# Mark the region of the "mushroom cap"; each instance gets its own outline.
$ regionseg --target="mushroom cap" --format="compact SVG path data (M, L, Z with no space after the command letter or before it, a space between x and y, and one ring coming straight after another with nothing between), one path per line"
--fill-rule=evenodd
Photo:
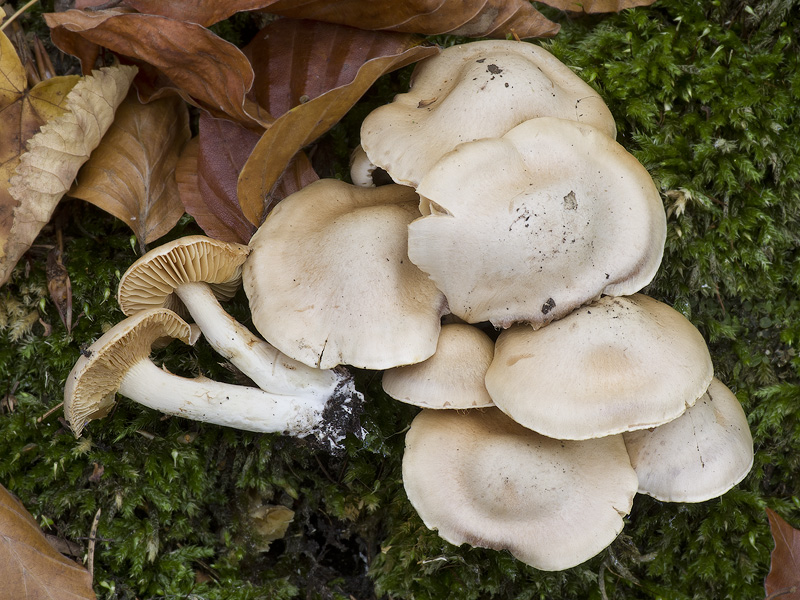
M377 166L370 161L360 144L352 152L350 158L350 169L351 181L358 187L364 187L371 188L376 186L372 176Z
M526 120L546 116L569 119L595 126L612 139L616 136L616 126L610 111L595 90L546 50L531 43L500 40L490 40L452 46L436 56L419 62L415 68L409 93L397 95L393 102L375 110L362 122L361 143L372 162L385 169L396 182L414 187L441 157L462 142L499 137Z
M139 312L115 325L88 347L77 361L67 378L64 391L64 408L65 416L76 437L79 437L86 422L106 416L115 403L115 396L128 369L141 360L148 359L153 342L167 338L179 339L188 344L193 344L198 333L175 313L167 309L157 308Z
M473 326L453 323L442 326L435 353L428 359L416 364L398 367L384 371L382 381L383 389L390 396L402 402L433 409L462 409L495 406L484 385L485 375L494 354L494 343L485 333Z
M288 356L308 365L324 369L343 364L378 370L425 360L435 352L441 317L446 303L443 294L407 257L407 225L418 216L418 199L413 189L395 184L373 188L359 188L330 178L313 183L279 203L250 241L252 252L244 265L243 279L255 326L268 341Z
M638 483L620 436L578 442L551 439L524 428L493 407L463 412L423 410L414 420L407 434L402 467L404 485L409 499L427 527L438 530L439 535L450 543L509 550L519 560L541 570L562 570L584 562L609 545L623 528L623 516L629 513Z
M737 398L722 382L714 377L707 391L696 403L677 419L653 429L630 432L623 435L634 468L639 478L639 492L663 501L680 502L700 502L722 495L744 478L752 466L754 458L753 441L746 416Z
M246 245L218 240L200 235L193 235L180 238L151 250L132 264L121 278L118 293L118 300L123 313L129 316L143 310L160 307L169 309L185 317L187 311L174 291L181 283L196 282L207 282L219 300L232 299L241 284L241 269L249 251Z
M514 420L544 435L562 439L587 439L657 426L677 418L703 395L713 376L711 357L701 334L684 316L667 305L641 294L628 297L606 297L538 330L526 325L517 325L501 333L496 343L494 359L487 372L486 386L496 405Z
M538 118L517 126L501 138L465 143L444 157L423 179L417 191L421 197L420 210L424 216L409 225L409 256L445 294L452 312L469 323L488 320L498 327L507 327L514 322L528 322L537 328L604 294L623 295L635 293L650 282L660 266L666 234L666 217L659 194L646 169L620 145L593 127L561 119Z

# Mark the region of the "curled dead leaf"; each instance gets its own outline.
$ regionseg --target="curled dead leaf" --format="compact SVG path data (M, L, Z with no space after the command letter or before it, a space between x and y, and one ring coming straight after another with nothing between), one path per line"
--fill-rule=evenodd
M277 118L259 140L239 176L238 197L243 213L252 224L259 226L265 216L269 204L276 193L275 186L295 153L325 132L343 117L379 76L437 53L438 48L419 45L419 39L409 34L360 30L321 22L281 19L271 24L259 33L245 50L256 68L256 80L252 91L259 106Z
M175 178L175 170L180 152L190 137L188 112L185 103L175 96L144 104L140 103L133 92L120 105L115 119L99 146L79 172L76 182L69 194L89 202L122 220L133 230L141 245L148 244L169 232L184 213Z
M18 600L37 600L41 598L69 598L73 600L95 600L91 578L87 570L62 555L50 545L36 522L23 505L0 485L0 579L3 597Z
M771 555L771 564L769 573L765 581L765 589L768 599L779 598L783 600L800 600L800 530L794 528L770 508L766 509L772 535L775 542L775 547Z

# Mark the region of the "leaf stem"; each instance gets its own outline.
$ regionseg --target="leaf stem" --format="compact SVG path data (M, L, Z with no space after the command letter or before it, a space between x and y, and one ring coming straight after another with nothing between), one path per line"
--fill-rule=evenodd
M10 24L37 2L39 0L31 0L20 8L5 21L0 27L0 31L4 31L9 24Z

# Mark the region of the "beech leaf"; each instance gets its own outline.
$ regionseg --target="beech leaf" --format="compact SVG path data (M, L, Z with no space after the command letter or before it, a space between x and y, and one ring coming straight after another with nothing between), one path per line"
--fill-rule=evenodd
M526 0L409 0L402 2L391 0L232 0L223 3L218 0L127 0L126 4L146 13L157 14L208 25L224 19L239 11L261 10L297 19L311 19L372 30L385 30L432 35L448 33L465 36L502 38L515 34L520 38L554 36L560 27L543 16Z
M79 172L76 183L68 194L89 202L122 220L133 230L141 245L148 244L169 232L184 213L175 178L175 170L181 150L190 137L188 110L184 102L175 96L142 105L132 92L120 105L113 123L95 152Z
M344 116L379 76L438 52L437 48L418 45L419 39L409 34L361 30L322 22L282 19L270 24L244 49L257 69L253 93L260 107L277 118L262 136L239 175L238 196L244 216L255 225L260 225L274 199L276 183L296 152L328 130Z
M27 151L20 156L7 190L15 203L9 216L10 224L0 260L0 281L6 281L15 264L32 243L42 228L49 220L60 198L66 193L79 169L89 156L113 121L116 108L125 96L136 71L135 66L106 67L80 80L67 95L64 102L67 111L47 122L27 143Z
M29 90L23 66L8 38L0 31L0 285L4 284L19 256L9 256L8 242L18 202L8 193L9 181L19 162L19 157L25 150L25 142L34 135L44 123L66 111L64 106L67 95L80 78L76 76L56 77L41 82Z
M146 102L172 92L177 92L188 102L221 117L225 116L255 126L254 121L244 108L245 96L253 81L253 73L249 63L240 50L198 24L171 19L157 15L130 13L113 10L103 10L90 13L77 10L44 14L47 24L51 27L54 42L65 52L78 53L81 47L74 36L133 60L143 70L136 82L140 97Z
M3 598L19 600L95 600L91 578L87 570L60 554L47 540L35 520L19 501L0 485L0 576Z
M770 508L766 508L772 535L775 542L775 547L771 555L771 567L765 582L765 590L768 598L779 598L783 600L800 600L800 531L794 528Z
M625 9L652 5L656 0L539 0L544 4L562 10L570 12L591 14L598 13L619 12Z

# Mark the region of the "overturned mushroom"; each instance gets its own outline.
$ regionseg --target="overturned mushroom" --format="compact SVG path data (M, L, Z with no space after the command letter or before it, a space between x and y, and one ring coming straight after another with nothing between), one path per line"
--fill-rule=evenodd
M241 283L241 269L250 249L246 246L217 240L203 236L186 236L152 250L133 263L121 278L118 295L120 305L124 313L129 316L148 308L163 307L191 315L212 347L249 377L261 388L271 393L292 395L300 392L319 395L322 400L352 385L350 376L344 371L321 370L309 367L283 354L239 323L220 306L218 299L231 299Z
M361 131L362 146L373 163L386 170L395 182L415 187L438 160L462 142L499 137L526 120L546 116L567 119L595 126L612 140L616 134L615 121L598 93L546 50L532 43L490 40L452 46L436 56L420 62L414 71L410 92L397 96L392 103L378 108L365 118Z
M623 528L623 516L629 513L637 487L637 477L632 468L621 436L582 441L562 441L542 436L519 425L494 407L463 412L424 410L415 418L407 435L402 468L404 485L410 501L427 527L438 530L439 535L450 543L508 550L520 560L541 570L561 570L583 563L609 545Z
M67 379L64 394L64 412L74 434L79 436L87 421L105 416L113 405L117 392L141 404L168 414L249 431L279 433L300 437L313 434L331 448L337 447L356 416L357 408L352 391L322 400L318 394L299 392L293 396L271 394L260 389L217 382L204 377L188 378L173 375L155 365L148 356L154 341L167 337L190 341L191 327L175 313L166 309L158 308L143 311L118 323L91 345L77 361Z
M519 321L539 327L604 294L623 295L635 293L650 282L660 265L666 234L666 219L660 196L647 170L621 146L594 127L561 119L537 118L517 126L500 139L489 139L462 144L436 164L419 185L421 217L409 226L408 253L411 260L425 272L446 295L451 312L470 323L488 320L499 328Z

